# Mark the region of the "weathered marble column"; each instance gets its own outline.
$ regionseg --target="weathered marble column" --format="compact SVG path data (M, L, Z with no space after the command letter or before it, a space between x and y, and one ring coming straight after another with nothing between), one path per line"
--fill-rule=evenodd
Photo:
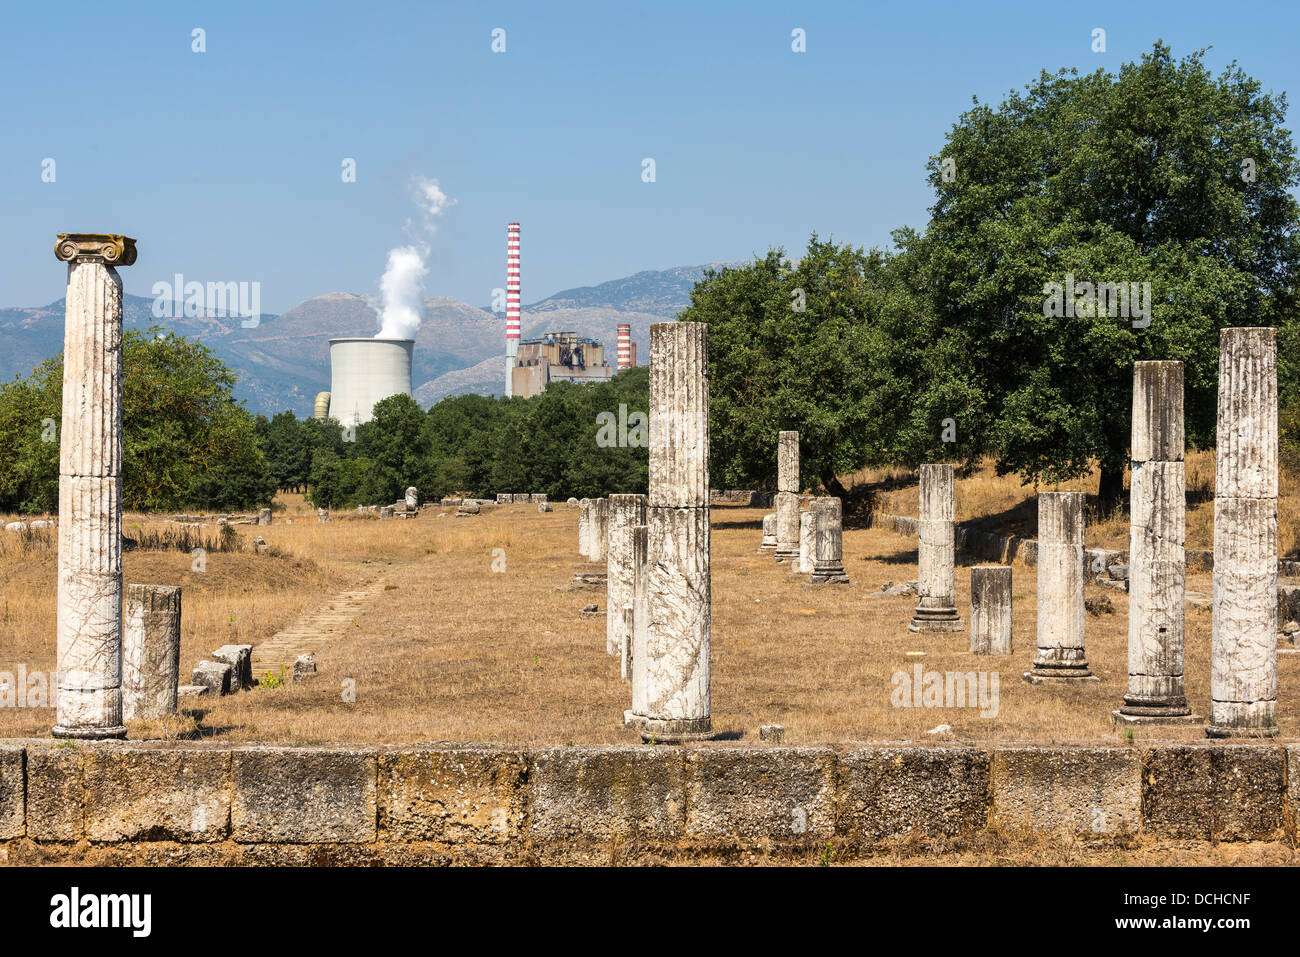
M776 513L768 513L763 517L762 526L762 536L759 551L772 550L776 548Z
M814 531L813 566L810 579L811 583L849 583L849 578L844 571L842 553L842 508L840 498L831 496L813 498L811 505L812 522Z
M1097 681L1089 669L1085 654L1085 629L1084 494L1080 492L1041 492L1038 498L1037 594L1037 654L1032 671L1025 674L1025 680L1031 683Z
M778 438L778 489L775 502L776 510L776 539L775 558L777 562L792 561L797 558L799 547L800 462L799 449L799 433L795 431L780 431Z
M918 537L918 604L909 625L909 632L957 632L964 628L955 606L955 542L954 535L955 483L954 470L952 464L924 464L920 467Z
M971 568L971 653L987 655L1009 655L1013 649L1012 626L1012 568L1008 565L978 565Z
M123 714L125 719L159 719L176 713L179 671L182 592L180 586L143 585L127 585L124 606L123 655Z
M669 743L711 735L709 660L710 615L709 432L708 421L707 326L691 322L665 322L651 325L647 606L648 616L645 663L646 718L642 740Z
M1123 705L1112 715L1119 722L1129 724L1188 723L1200 721L1187 704L1184 681L1185 584L1185 483L1183 398L1184 394L1183 363L1175 361L1146 361L1134 363L1131 446L1128 657L1128 686Z
M589 555L591 500L587 498L582 498L579 503L580 509L578 523L578 550L580 555L585 558ZM497 500L501 500L503 496L499 494Z
M272 510L269 508L260 508L257 521L258 526L268 526L272 524Z
M603 563L606 559L606 552L608 531L609 503L607 498L590 499L589 510L588 561L595 563Z
M1273 327L1221 329L1217 433L1211 683L1211 718L1206 733L1212 737L1277 735L1277 668L1278 448L1276 336Z
M623 715L626 726L644 727L646 716L646 646L648 627L647 589L648 569L648 525L638 525L632 531L634 579L633 592L633 623L631 647L628 658L628 670L632 688L632 707Z
M815 549L815 527L813 514L811 510L800 510L800 531L799 535L800 549L794 571L800 574L810 574L813 569L813 557Z
M646 496L638 494L613 494L608 499L609 506L606 590L607 620L606 651L612 655L624 655L624 647L630 640L630 634L624 631L623 607L631 603L634 585L635 559L632 528L646 524Z
M68 262L60 446L57 639L58 679L55 737L92 738L125 737L122 715L122 541L121 530L122 400L122 282L114 267L135 263L135 241L120 235L60 234L55 249L57 259Z

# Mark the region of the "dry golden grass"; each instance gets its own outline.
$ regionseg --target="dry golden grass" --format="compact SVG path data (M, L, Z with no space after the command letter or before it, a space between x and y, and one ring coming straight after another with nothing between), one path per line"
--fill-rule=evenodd
M998 476L991 460L986 460L968 474L958 473L955 496L956 520L1003 533L1032 538L1037 537L1036 488L1013 474ZM1190 451L1186 457L1187 516L1186 547L1193 549L1213 549L1214 450ZM1128 549L1128 513L1096 514L1095 504L1098 474L1095 468L1089 475L1076 480L1041 486L1042 490L1083 491L1091 498L1085 538L1089 547ZM863 470L850 478L853 483L880 486L879 509L886 513L915 516L918 509L917 472L898 468ZM1300 557L1300 476L1283 470L1280 475L1279 518L1279 554L1283 557Z
M604 591L567 589L576 561L577 510L561 506L544 515L531 506L500 506L459 520L434 506L412 521L378 521L339 514L325 526L294 496L271 527L239 526L244 545L259 533L274 547L268 555L249 550L209 554L206 573L190 572L191 556L178 552L128 552L125 580L184 585L182 674L222 643L261 642L303 614L328 607L330 597L364 583L376 592L343 637L316 650L319 675L312 681L206 701L194 714L163 726L132 726L132 737L203 734L234 741L317 742L479 741L528 744L617 743L637 740L620 725L631 695L604 643ZM879 595L881 584L916 578L916 541L881 528L845 531L846 586L811 586L757 550L762 509L713 508L712 710L715 728L753 741L760 723L782 722L792 743L875 740L1126 744L1129 736L1111 726L1110 711L1119 705L1126 686L1127 595L1094 588L1114 603L1114 613L1088 619L1088 656L1100 683L1058 690L1027 686L1020 680L1034 656L1036 574L1020 565L1015 568L1015 653L1008 657L971 656L966 633L915 636L906 629L916 598ZM49 539L21 552L15 538L0 538L0 574L6 583L0 631L0 671L24 661L30 669L53 669L55 556ZM984 718L977 708L904 708L891 705L891 677L911 673L918 662L929 672L997 671L998 713ZM1198 713L1208 710L1210 631L1209 609L1188 606L1186 690ZM1279 715L1284 737L1300 732L1294 705L1300 692L1295 657L1280 658ZM54 719L51 709L0 709L0 736L45 735ZM1133 739L1204 739L1200 728L1139 729ZM959 566L956 598L964 616L969 608L969 571ZM1188 589L1208 597L1210 576L1193 574ZM602 615L584 619L578 612L589 603L599 603ZM940 723L952 726L950 737L925 735ZM159 520L130 515L127 524L148 527ZM343 700L347 682L355 689L355 702ZM504 574L491 570L504 557Z

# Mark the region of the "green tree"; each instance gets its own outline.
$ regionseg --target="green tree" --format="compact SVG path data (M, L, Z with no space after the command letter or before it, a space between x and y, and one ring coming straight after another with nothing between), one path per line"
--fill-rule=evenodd
M1281 326L1283 396L1296 394L1294 284L1300 257L1296 203L1290 192L1300 181L1300 171L1285 121L1286 97L1266 93L1234 64L1215 78L1202 63L1203 50L1176 62L1161 42L1150 53L1112 73L1046 72L1023 92L1011 92L997 109L978 103L960 117L929 169L937 197L925 234L897 233L903 263L891 263L914 307L882 312L893 368L912 356L924 365L910 412L896 421L896 445L916 457L945 454L943 420L955 422L962 456L995 453L1002 472L1016 471L1029 483L1082 476L1095 462L1101 467L1100 498L1107 508L1120 500L1127 455L1132 364L1139 359L1177 359L1185 363L1187 434L1191 444L1212 443L1219 329L1231 325ZM1059 315L1046 303L1049 283L1066 284L1070 276L1077 283L1150 283L1149 316Z

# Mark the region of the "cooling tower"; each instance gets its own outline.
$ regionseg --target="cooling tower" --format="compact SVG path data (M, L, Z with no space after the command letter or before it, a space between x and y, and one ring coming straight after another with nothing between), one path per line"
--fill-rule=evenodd
M329 415L346 427L370 421L375 403L394 394L411 394L411 370L414 339L405 339L349 337L330 339L331 383Z

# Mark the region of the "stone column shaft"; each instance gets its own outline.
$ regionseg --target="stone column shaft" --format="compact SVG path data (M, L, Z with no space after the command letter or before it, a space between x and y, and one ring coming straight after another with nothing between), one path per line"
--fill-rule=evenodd
M920 469L918 535L918 603L908 629L914 632L957 632L964 628L955 606L955 546L954 527L955 505L955 476L952 464L923 464Z
M134 241L125 237L89 234L60 234L55 257L68 262L60 446L58 569L56 737L93 738L124 737L122 702L122 538L121 534L122 400L122 282L113 264L129 265L135 261Z
M616 494L609 497L608 545L607 554L607 623L606 650L608 654L621 656L632 636L624 630L623 606L631 604L634 586L635 562L633 528L646 523L646 496L638 494Z
M711 734L709 666L710 607L710 547L707 327L700 323L670 322L651 325L649 491L647 514L647 615L644 684L646 704L643 740L677 741Z
M778 436L778 489L776 497L776 542L775 559L779 562L796 560L799 549L799 507L800 475L799 433L795 431L781 431Z
M1212 737L1277 735L1277 503L1278 491L1277 360L1274 328L1223 328L1221 335L1218 403L1211 672L1211 719L1206 733Z
M179 675L182 594L180 586L141 585L127 585L124 607L123 662L123 713L126 720L139 719L157 720L176 713Z
M813 562L810 578L811 583L848 583L849 579L844 570L842 552L842 506L839 497L825 496L813 498L811 512L814 535Z
M605 498L590 499L589 510L588 561L594 563L604 562L606 558L606 553L608 529L608 507L610 502Z
M800 523L799 537L800 547L798 559L795 571L801 574L810 574L813 569L813 559L815 548L815 530L813 513L809 510L802 510L799 515Z
M975 654L994 655L1009 655L1013 651L1012 617L1012 568L1008 565L978 565L971 568L971 652Z
M1185 485L1182 362L1171 361L1135 362L1132 401L1129 585L1128 686L1123 705L1113 716L1125 723L1160 723L1196 721L1186 701L1184 681L1185 587Z
M647 710L645 672L647 628L648 526L639 524L632 529L633 565L633 583L632 602L633 614L631 646L628 657L628 676L632 684L632 707L625 719L625 724L632 724L634 719L644 722Z
M759 551L776 549L776 513L768 513L763 517L762 524L762 536Z
M1085 630L1084 495L1080 492L1042 492L1038 497L1037 600L1037 654L1032 671L1024 676L1029 683L1096 681L1089 670L1085 652Z

